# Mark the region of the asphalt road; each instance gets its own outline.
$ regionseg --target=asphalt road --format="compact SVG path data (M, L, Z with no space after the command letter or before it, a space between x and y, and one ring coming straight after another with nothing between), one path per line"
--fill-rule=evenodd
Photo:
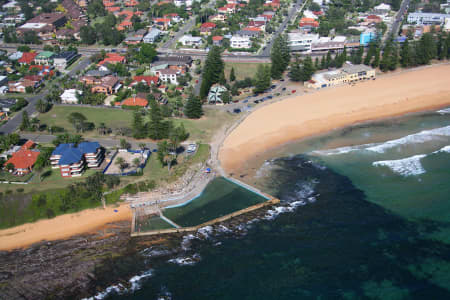
M277 36L284 31L289 22L291 21L292 17L295 17L301 4L302 4L302 0L297 0L297 1L294 6L293 6L289 12L287 17L285 18L284 19L282 23L278 28L272 35L272 36L271 40L267 42L265 47L263 51L261 52L260 56L265 57L269 57L273 42L276 37Z
M29 134L22 134L21 137L25 139L30 139L38 143L50 143L54 140L56 136L52 135L35 133ZM112 148L120 146L120 138L110 138L104 137L106 138L85 139L88 141L95 141L100 143L103 147L108 148ZM141 141L131 140L126 137L124 137L130 144L133 149L139 149L139 144L143 143L146 144L147 148L152 150L157 148L157 144L154 142L145 142Z
M22 112L27 111L29 117L37 111L36 104L39 99L44 99L48 93L49 86L45 86L40 93L29 97L24 97L28 102L28 104L22 111L18 112L5 124L0 128L0 133L5 134L9 134L14 132L20 126L22 119ZM89 58L84 58L70 71L67 74L70 76L74 75L77 71L86 68L90 63Z

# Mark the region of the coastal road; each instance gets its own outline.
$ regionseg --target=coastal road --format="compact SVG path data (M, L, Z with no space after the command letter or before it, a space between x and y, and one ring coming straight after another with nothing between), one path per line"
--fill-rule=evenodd
M27 111L29 117L37 111L36 104L39 99L44 99L49 92L49 85L46 85L40 93L34 96L24 98L29 102L27 106L19 112L18 112L10 119L0 129L0 133L4 134L8 134L12 133L17 130L21 123L22 119L22 112ZM75 75L78 70L84 69L91 63L89 58L83 58L72 70L67 73L67 75L71 76Z
M130 142L132 149L139 149L139 144L144 143L148 149L157 149L157 145L155 142L132 140L126 137L112 138L105 137L106 138L87 138L84 140L90 141L94 141L99 142L102 146L106 148L110 148L119 147L120 143L120 139L122 138L126 139L129 144ZM26 134L21 134L21 138L26 139L30 139L38 143L42 143L47 144L51 143L57 136L45 134L31 133Z
M285 18L284 19L282 23L278 28L272 35L272 36L271 40L267 42L265 47L261 53L260 56L266 57L270 57L270 53L273 43L274 39L280 34L282 34L293 17L295 18L300 7L302 3L302 0L297 0L296 2L289 12L287 17Z
M410 0L403 0L398 11L397 12L394 17L394 21L390 28L383 37L383 45L387 39L391 36L395 38L398 34L400 27L400 26L410 4Z

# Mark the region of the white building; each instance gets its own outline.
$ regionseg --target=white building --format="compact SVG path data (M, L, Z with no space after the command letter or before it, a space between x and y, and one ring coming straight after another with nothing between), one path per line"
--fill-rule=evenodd
M303 17L306 18L318 19L318 18L312 11L306 10L303 13Z
M78 95L82 95L82 91L74 89L67 89L69 90L65 90L60 96L61 100L62 103L69 104L78 104Z
M155 72L156 75L158 75L160 80L164 82L173 84L178 85L178 81L177 80L179 75L179 71L166 68L168 69L162 69Z
M250 37L246 37L236 36L234 34L230 40L230 44L231 48L246 49L247 49L251 48L252 44L252 43L249 38Z
M391 10L391 6L387 4L383 3L380 4L374 7L374 12L382 14L387 13Z
M416 12L414 13L409 13L407 19L408 23L413 23L419 25L440 25L444 23L446 18L450 18L450 14L430 13L422 13Z
M161 32L160 30L156 28L152 28L143 38L143 42L146 43L154 43L158 38L161 34Z
M311 45L319 40L319 34L315 34L293 33L288 33L288 45L291 51L310 52L311 52Z
M198 46L202 44L202 37L194 37L191 35L183 35L179 40L180 43L184 46Z

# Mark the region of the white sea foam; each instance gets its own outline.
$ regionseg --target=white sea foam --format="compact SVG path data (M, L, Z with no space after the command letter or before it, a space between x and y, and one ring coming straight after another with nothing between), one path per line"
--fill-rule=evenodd
M198 238L192 234L188 234L188 235L183 236L183 239L181 243L181 248L185 251L186 251L190 250L191 242L191 240Z
M426 156L425 154L421 154L406 158L397 160L393 160L377 161L372 163L373 166L385 166L389 168L394 172L401 175L406 176L411 176L418 175L422 174L426 172L421 163L420 160Z
M445 108L447 109L443 109L436 112L440 114L442 115L446 114L450 114L450 108Z
M204 238L206 239L210 237L210 236L213 231L213 227L211 226L204 226L206 227L199 228L197 232L200 235Z
M133 276L129 281L131 284L130 290L133 291L139 290L141 286L141 282L143 278L149 277L153 274L153 270L149 270L140 275Z
M433 154L438 153L443 153L441 152L450 153L450 145L448 145L444 147L439 150L438 150L434 152L433 153Z
M200 261L201 258L199 254L194 254L193 256L181 257L171 259L167 262L184 266L185 265L193 265L199 261Z
M450 126L443 127L429 130L426 130L397 139L388 141L384 143L374 146L366 148L367 150L379 153L383 153L387 150L401 145L410 144L414 144L423 143L441 138L450 136Z
M368 147L376 145L377 144L363 144L361 145L349 146L341 147L333 149L322 150L318 150L311 152L314 154L329 156L332 155L346 154L352 152L363 150L367 148Z

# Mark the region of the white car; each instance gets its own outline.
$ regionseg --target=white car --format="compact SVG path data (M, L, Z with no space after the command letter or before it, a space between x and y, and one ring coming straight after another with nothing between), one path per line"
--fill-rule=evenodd
M197 145L195 144L189 144L186 151L188 153L194 153L197 149Z

